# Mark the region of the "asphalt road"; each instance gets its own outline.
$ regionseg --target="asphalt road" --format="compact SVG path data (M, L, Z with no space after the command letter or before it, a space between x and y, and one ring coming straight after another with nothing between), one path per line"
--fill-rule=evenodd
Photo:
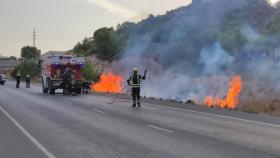
M64 96L60 94L53 96L46 94L42 94L40 86L32 85L31 89L20 88L16 90L14 82L9 82L4 86L0 86L0 158L280 158L280 118L254 114L249 114L240 112L205 108L156 101L146 100L141 109L130 107L130 101L123 99L118 101L114 104L107 104L114 99L108 96L96 95Z

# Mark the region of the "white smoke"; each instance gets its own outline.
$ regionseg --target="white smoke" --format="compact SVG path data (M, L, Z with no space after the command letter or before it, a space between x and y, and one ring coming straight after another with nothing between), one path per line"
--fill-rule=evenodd
M202 64L203 62L205 75L193 77L193 76L185 72L178 71L177 67L172 67L168 69L164 68L161 63L154 60L150 58L144 58L139 54L135 53L131 51L133 55L127 55L120 60L111 64L111 69L121 75L128 77L133 73L131 71L133 67L139 67L141 75L146 68L148 72L146 81L143 81L142 94L144 96L168 100L175 100L184 102L188 100L203 100L206 96L211 95L222 98L225 96L228 88L228 82L231 76L218 74L223 69L233 61L233 57L230 56L226 51L222 49L219 43L215 42L212 46L204 48L201 52L201 58L200 60ZM144 50L146 43L141 41L137 47L133 47L135 51Z
M212 74L212 75L220 73L222 71L223 71L222 69L229 65L231 65L234 59L234 58L227 53L221 46L219 43L214 43L211 47L205 48L201 51L200 56L201 57L200 60L202 64L203 64L205 68L204 70L206 74Z

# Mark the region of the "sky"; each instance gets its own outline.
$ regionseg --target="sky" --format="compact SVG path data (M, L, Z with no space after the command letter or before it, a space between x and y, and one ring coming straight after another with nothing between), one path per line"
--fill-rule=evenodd
M34 28L36 28L36 45L43 53L50 50L63 51L72 49L76 43L80 41L87 36L91 36L96 29L106 26L114 26L125 21L138 21L150 14L158 15L163 14L167 11L173 9L190 4L192 0L0 0L0 54L3 56L20 56L20 48L27 45L32 45L32 33Z

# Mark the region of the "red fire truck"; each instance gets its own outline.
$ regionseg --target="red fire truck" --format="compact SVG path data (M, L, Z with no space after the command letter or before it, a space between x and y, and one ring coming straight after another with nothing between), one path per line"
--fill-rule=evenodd
M76 92L74 93L80 94L81 92L83 80L82 69L85 63L84 58L73 57L72 55L51 55L47 56L43 56L41 60L40 59L40 63L42 70L42 89L43 93L55 94L56 89L63 89L63 94L70 93Z

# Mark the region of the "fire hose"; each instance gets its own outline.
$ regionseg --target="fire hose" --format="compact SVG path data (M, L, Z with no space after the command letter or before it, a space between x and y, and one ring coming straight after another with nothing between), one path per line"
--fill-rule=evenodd
M117 100L121 98L120 97L118 94L113 100L113 101L108 103L108 104L112 104L116 103ZM131 85L128 85L123 88L122 89L120 92L120 94L130 86Z
M108 103L108 104L112 104L116 103L117 100L121 98L120 97L118 94L113 100L113 101ZM130 86L131 85L128 85L124 87L120 92L120 94ZM146 68L144 74L144 75L146 79L147 70Z

